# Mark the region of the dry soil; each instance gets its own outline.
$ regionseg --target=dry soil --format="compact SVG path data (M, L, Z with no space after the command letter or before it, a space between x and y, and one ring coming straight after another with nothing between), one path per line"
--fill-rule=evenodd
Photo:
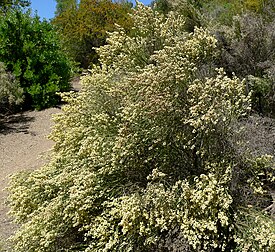
M52 114L60 112L60 109L56 108L52 108L41 111L29 111L9 116L1 119L0 126L0 241L2 241L3 251L7 250L10 245L8 239L16 229L16 225L12 223L11 218L7 215L8 211L8 208L6 204L7 198L7 193L4 189L7 187L9 180L9 176L19 171L26 170L26 169L31 170L38 168L45 162L45 158L53 145L53 142L46 138L50 131L53 123L51 119Z

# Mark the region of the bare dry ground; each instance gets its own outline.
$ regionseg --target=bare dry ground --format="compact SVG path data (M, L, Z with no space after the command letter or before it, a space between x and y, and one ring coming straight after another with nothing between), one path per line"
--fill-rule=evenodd
M0 201L0 241L1 239L6 250L9 244L7 240L9 236L13 233L16 227L11 221L7 214L8 210L6 204L7 192L3 190L8 184L9 176L19 171L27 169L33 170L40 167L45 161L41 156L45 156L54 143L45 137L50 133L51 127L53 123L51 119L52 114L60 112L60 109L56 108L52 108L41 111L30 111L9 116L2 120L0 124Z

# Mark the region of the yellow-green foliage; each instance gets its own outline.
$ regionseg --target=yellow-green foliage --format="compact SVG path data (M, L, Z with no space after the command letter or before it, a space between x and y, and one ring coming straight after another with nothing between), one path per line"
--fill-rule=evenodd
M194 1L190 0L191 4L200 10L203 15L206 19L204 21L207 27L209 22L213 21L221 24L232 25L235 16L245 13L251 12L258 13L264 13L264 8L269 4L270 0L213 0ZM186 3L186 0L177 0L175 8L176 10L181 3Z
M244 5L247 9L252 10L256 12L261 12L262 9L266 0L245 0L244 3Z
M80 64L81 67L88 68L91 64L96 62L98 57L95 52L94 47L98 47L106 44L106 38L108 32L114 31L115 23L127 28L131 27L131 21L128 16L128 14L131 10L130 5L122 2L109 0L100 1L94 0L88 0L74 1L68 0L70 1L58 1L57 11L58 15L54 18L53 22L57 27L62 38L66 50L73 59ZM79 4L75 3L79 1Z
M269 163L263 159L249 161L250 167L257 166L257 174L244 170L243 159L233 155L232 147L227 139L231 122L249 110L249 97L244 96L244 83L236 78L228 78L221 69L213 70L208 64L215 55L216 41L206 30L196 28L192 34L184 32L184 18L171 12L166 18L139 3L133 15L134 27L130 37L122 28L111 34L107 45L99 49L101 67L94 67L90 74L82 79L83 88L79 94L70 93L62 97L69 103L64 106L61 114L55 116L55 125L50 138L56 142L50 162L39 170L29 173L19 173L13 177L9 188L11 213L22 226L14 237L16 252L83 251L87 252L128 251L214 251L241 251L251 243L251 237L258 237L251 246L258 251L269 251L274 245L274 225L267 215L262 214L260 220L268 219L266 226L255 228L257 221L252 218L250 223L244 228L237 223L244 223L247 204L254 204L241 193L243 188L250 188L249 180L263 171L271 169ZM264 237L265 231L271 235ZM252 205L252 210L259 215Z

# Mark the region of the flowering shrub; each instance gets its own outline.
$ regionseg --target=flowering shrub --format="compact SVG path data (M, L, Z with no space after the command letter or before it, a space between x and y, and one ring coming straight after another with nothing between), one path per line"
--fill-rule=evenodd
M238 157L228 140L232 122L249 111L249 97L244 95L244 83L235 77L229 79L222 69L213 69L211 62L215 56L216 40L205 30L196 28L191 34L184 31L183 17L170 13L165 17L140 4L133 14L134 27L130 37L121 29L111 34L107 45L98 49L101 65L92 69L90 74L82 79L83 88L79 94L69 93L62 98L69 103L63 107L63 113L55 116L55 125L50 137L55 143L50 162L39 170L14 175L10 185L10 199L11 213L22 226L13 238L16 252L79 251L91 252L117 251L242 251L244 243L251 244L249 237L259 237L251 246L265 252L274 246L274 236L259 239L266 232L274 233L274 226L267 224L258 236L259 227L242 229L237 226L245 216L237 211L249 203L242 188L250 189L253 173L245 170L245 158ZM250 163L250 169L257 164L257 182L261 179L259 170L272 172L272 165L262 159ZM271 224L272 219L264 215Z

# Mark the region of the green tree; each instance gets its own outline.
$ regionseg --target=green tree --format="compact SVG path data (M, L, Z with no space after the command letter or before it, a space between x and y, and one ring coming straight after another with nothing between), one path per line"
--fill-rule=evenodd
M9 187L11 212L22 226L15 236L15 252L81 251L90 252L121 251L242 251L248 247L258 251L274 251L275 239L275 224L271 217L261 211L266 205L257 203L266 187L273 179L272 160L267 156L250 159L236 151L236 142L230 137L234 133L231 124L249 110L249 100L244 91L244 83L235 77L228 78L222 69L212 69L212 62L216 52L216 39L206 30L197 27L192 34L185 31L184 17L171 13L165 16L139 3L132 16L134 24L130 35L121 27L109 36L108 44L98 49L101 66L94 67L82 81L83 88L80 94L67 94L63 96L68 103L61 114L55 116L56 124L50 138L56 142L50 162L39 170L15 175ZM265 204L271 203L271 199L267 198Z
M10 9L26 7L30 5L30 1L28 0L0 0L0 13L5 13Z
M131 23L128 17L128 13L130 12L130 6L124 2L113 2L110 0L99 1L93 0L81 0L77 7L78 8L68 8L67 10L56 16L53 22L57 27L63 39L65 48L74 60L79 63L81 67L87 68L91 64L97 62L98 58L94 48L106 44L107 33L113 31L116 23L125 27L130 27Z
M18 6L25 7L30 5L30 1L28 0L1 0L0 2L0 6Z
M72 11L77 8L78 1L76 0L56 0L56 13L55 11L56 16L58 16L62 14L64 12L69 11L67 10Z
M4 62L7 68L17 79L24 90L25 96L25 103L37 109L41 109L55 104L60 100L55 92L68 90L70 86L69 81L71 73L71 66L65 54L61 51L61 47L55 31L50 23L43 21L41 22L38 16L32 17L30 11L24 12L10 10L0 21L0 61Z

